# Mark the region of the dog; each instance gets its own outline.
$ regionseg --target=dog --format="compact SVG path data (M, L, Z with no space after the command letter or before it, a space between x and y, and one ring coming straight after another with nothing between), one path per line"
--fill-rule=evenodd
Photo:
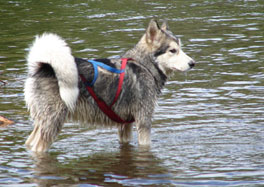
M28 67L28 76L26 80L24 89L25 101L33 121L34 128L30 135L26 141L26 146L34 152L47 152L61 130L65 121L70 121L97 126L111 127L116 126L118 129L119 139L120 143L128 143L132 137L132 127L134 123L138 133L138 142L140 146L149 146L151 142L150 136L151 132L151 120L157 100L165 83L170 75L174 72L181 71L186 71L194 67L195 61L183 52L179 38L175 37L168 27L167 22L163 22L161 27L156 20L151 20L144 34L136 45L122 55L120 59L107 59L87 60L79 58L75 58L72 54L70 48L62 38L55 34L49 33L45 33L41 36L37 36L30 49L27 57Z

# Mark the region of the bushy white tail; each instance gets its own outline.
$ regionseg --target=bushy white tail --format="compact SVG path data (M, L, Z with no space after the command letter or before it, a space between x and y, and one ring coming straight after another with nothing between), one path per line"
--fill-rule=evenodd
M71 49L68 47L66 42L61 38L57 34L45 33L41 36L37 36L29 52L27 59L28 62L29 76L33 76L34 74L38 72L41 63L45 63L50 64L54 71L58 80L60 95L62 99L70 110L73 111L78 97L79 92L78 83L78 73L76 64L74 58L71 53Z

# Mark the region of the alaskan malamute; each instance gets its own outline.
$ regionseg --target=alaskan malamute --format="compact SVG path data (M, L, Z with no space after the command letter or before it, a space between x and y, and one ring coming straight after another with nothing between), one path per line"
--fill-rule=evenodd
M70 48L63 39L54 34L46 33L40 36L37 36L31 47L27 58L28 64L28 77L25 84L25 100L31 116L34 121L34 129L25 143L32 151L39 152L47 151L54 140L62 128L65 121L68 120L90 125L117 126L120 143L127 143L131 139L132 129L132 125L135 124L138 132L138 143L141 145L149 145L151 141L150 139L151 127L151 119L157 99L168 77L172 72L179 71L186 71L192 68L195 64L194 60L188 56L182 51L180 41L169 29L165 21L160 28L156 20L151 20L147 28L145 33L135 47L129 50L119 59L106 59L86 60L74 57L71 52Z

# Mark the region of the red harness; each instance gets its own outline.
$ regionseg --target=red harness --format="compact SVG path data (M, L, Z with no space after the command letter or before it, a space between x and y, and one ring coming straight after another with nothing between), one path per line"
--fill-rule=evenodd
M109 107L102 99L98 98L93 89L91 85L87 84L86 85L87 81L83 75L81 73L80 76L81 80L84 82L87 90L93 98L97 104L101 111L103 111L105 115L107 115L112 121L123 124L128 124L134 122L134 119L129 121L124 120L112 110L112 106L115 104L119 97L121 92L124 78L125 74L125 70L126 66L128 60L132 60L128 58L121 58L122 62L120 70L122 71L120 74L119 81L116 93L112 103Z

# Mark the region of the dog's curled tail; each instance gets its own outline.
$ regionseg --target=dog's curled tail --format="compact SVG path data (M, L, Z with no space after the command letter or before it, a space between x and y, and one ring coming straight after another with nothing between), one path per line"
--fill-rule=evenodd
M42 64L49 64L53 69L58 80L60 96L65 103L68 108L72 111L74 110L79 93L78 82L78 72L76 64L73 55L72 57L70 46L69 48L67 44L62 38L55 34L48 33L44 33L43 35L37 36L30 49L27 59L28 62L29 76L34 76L39 70L42 66Z

